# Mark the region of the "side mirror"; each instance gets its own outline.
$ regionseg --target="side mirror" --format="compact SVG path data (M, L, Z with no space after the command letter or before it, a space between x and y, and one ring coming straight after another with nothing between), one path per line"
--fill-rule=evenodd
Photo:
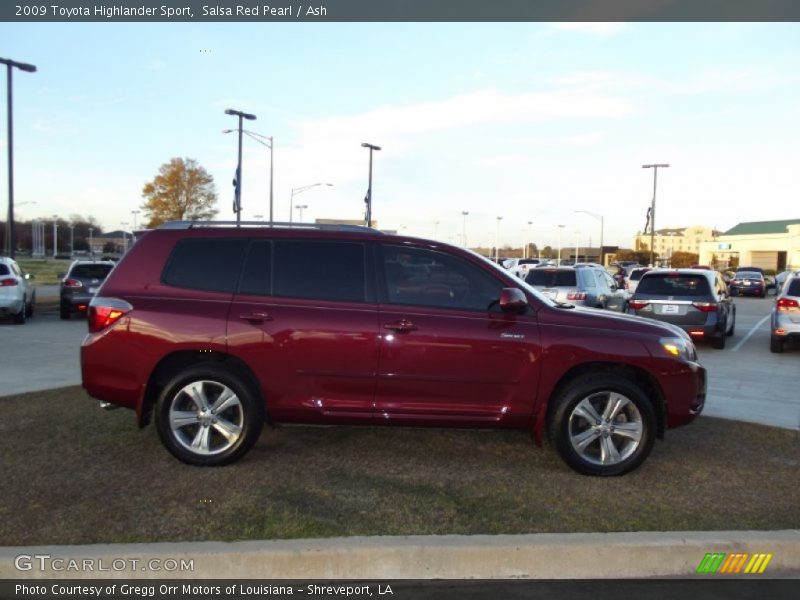
M519 288L503 288L501 291L499 301L499 305L502 311L507 313L522 314L524 313L528 305L527 299L524 293Z

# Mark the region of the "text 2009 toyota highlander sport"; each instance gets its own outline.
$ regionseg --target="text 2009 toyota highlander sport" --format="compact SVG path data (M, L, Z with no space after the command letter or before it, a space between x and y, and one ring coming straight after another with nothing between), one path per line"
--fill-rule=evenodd
M433 241L384 234L368 228L337 226L240 226L195 222L172 222L143 235L107 279L89 308L89 331L81 351L83 384L90 396L135 410L141 427L154 418L162 443L177 459L196 465L222 465L242 457L256 442L265 423L354 424L511 428L531 431L540 443L545 432L564 461L579 473L616 476L639 466L665 431L691 422L704 408L706 377L689 336L675 327L636 317L554 303L500 268L469 251Z

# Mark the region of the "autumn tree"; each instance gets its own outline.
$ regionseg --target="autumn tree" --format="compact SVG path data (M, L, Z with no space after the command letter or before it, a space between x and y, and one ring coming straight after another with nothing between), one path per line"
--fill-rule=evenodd
M218 211L213 206L218 198L212 176L192 158L174 158L161 166L158 174L152 181L145 184L142 191L145 202L141 207L147 220L147 227L152 228L171 220L199 220L210 219L216 215Z

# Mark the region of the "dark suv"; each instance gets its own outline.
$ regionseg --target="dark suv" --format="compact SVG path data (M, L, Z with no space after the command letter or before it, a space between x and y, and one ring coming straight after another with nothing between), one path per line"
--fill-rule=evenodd
M79 260L72 263L67 273L61 275L60 292L60 319L69 319L74 312L85 313L91 300L94 296L102 283L114 267L116 263L109 261L97 261Z
M240 227L204 222L176 222L144 234L112 272L89 307L89 331L81 350L83 386L92 397L135 410L141 427L153 417L163 445L182 462L200 465L220 465L237 459L256 443L264 423L415 425L511 428L531 431L540 444L545 431L564 460L579 473L617 476L638 467L667 428L688 424L703 410L707 377L688 335L669 325L552 302L502 268L469 251L433 241L388 235L363 227L244 224Z

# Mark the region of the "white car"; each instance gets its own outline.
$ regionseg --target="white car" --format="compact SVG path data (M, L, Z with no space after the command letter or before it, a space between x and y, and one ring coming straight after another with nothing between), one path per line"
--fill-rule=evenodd
M23 273L17 262L8 257L0 257L0 317L12 317L14 322L18 324L25 324L26 318L33 315L35 300L35 291L29 283L29 275Z
M530 270L538 266L542 262L538 259L534 258L523 258L519 259L510 259L503 265L511 272L522 279L524 280Z

